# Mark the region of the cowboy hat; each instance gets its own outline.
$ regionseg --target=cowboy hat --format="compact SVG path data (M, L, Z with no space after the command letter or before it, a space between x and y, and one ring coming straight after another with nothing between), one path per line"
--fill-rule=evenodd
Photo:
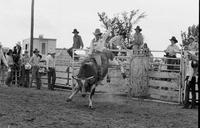
M134 29L137 30L141 31L143 30L139 27L141 26L138 26Z
M99 28L97 28L93 34L96 35L101 35L102 34Z
M80 33L76 30L78 29L74 29L72 33Z
M21 42L19 41L15 44L21 46Z
M35 53L39 53L38 49L36 49L32 52Z
M178 42L178 41L175 36L172 36L172 38L168 40L173 41L176 43Z

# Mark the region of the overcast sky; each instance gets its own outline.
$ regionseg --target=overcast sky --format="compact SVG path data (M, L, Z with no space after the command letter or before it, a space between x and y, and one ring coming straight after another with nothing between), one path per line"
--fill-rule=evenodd
M152 50L163 50L170 44L169 39L172 36L176 36L181 43L180 32L187 30L187 27L194 24L198 24L199 20L199 0L120 0L70 0L35 0L35 18L34 37L38 37L41 33L47 38L57 38L57 47L62 48L69 48L72 44L72 39L73 35L72 32L74 28L77 28L81 35L85 46L89 46L90 41L93 37L93 33L96 28L101 28L101 24L98 17L97 12L105 12L111 17L118 13L125 11L130 11L134 9L138 9L142 12L146 13L147 17L134 26L139 25L143 30L142 32L147 43ZM11 47L17 42L30 37L30 20L31 0L0 0L0 40L4 46Z

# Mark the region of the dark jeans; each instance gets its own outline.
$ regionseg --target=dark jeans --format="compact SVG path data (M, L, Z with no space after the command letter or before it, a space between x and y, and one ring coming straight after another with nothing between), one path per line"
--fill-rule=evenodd
M196 103L196 94L195 90L196 82L196 77L193 76L191 80L191 82L190 80L186 86L185 97L184 106L187 107L188 107L190 103L189 100L189 94L191 88L192 96L192 101L191 105L194 107Z
M49 89L53 90L55 85L56 77L56 73L54 68L49 68L48 75L48 89Z
M24 87L29 87L29 70L26 70L24 64L21 68L21 80L20 78L21 82L21 85Z
M11 84L13 80L14 69L13 66L10 66L11 70L11 72L8 72L7 77L5 83L7 86L11 86Z
M31 85L34 79L36 80L37 89L40 89L41 87L41 79L39 71L39 67L35 66L33 66L32 69L32 76Z

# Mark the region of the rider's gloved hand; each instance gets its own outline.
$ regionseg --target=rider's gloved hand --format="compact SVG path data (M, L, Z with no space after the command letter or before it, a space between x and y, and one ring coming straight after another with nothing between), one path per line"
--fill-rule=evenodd
M185 81L188 81L189 77L190 76L186 76Z

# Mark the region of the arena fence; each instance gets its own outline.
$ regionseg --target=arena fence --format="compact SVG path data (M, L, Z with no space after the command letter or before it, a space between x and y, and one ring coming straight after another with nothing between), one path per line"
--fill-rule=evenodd
M108 74L111 78L111 82L103 81L109 86L99 86L100 90L107 92L112 91L112 93L118 92L121 93L128 93L133 96L144 96L148 98L157 99L157 100L166 101L177 102L182 103L184 96L185 78L186 60L181 52L180 57L176 58L158 57L148 56L140 54L133 55L131 50L110 50L113 52L122 53L124 54L119 54L115 58L120 61L120 65L110 65ZM80 67L81 63L87 55L88 50L84 49L74 49L73 53L74 59L68 60L61 58L56 65L56 88L72 89L76 83L76 81L72 79L71 75L76 75ZM0 85L4 85L7 73L5 66L1 66L0 73ZM20 71L14 72L13 79L13 85L17 86L19 83ZM48 85L47 79L47 75L45 72L41 73L42 85ZM120 70L122 66L125 70L127 78L123 81ZM175 64L168 64L167 61L168 59L175 60ZM74 54L77 51L80 51L84 54ZM150 51L153 53L159 52L163 53L163 51ZM74 60L75 57L79 57L79 61ZM198 90L198 86L196 83L196 90ZM44 63L41 67L45 67ZM30 79L31 82L35 83L35 82ZM197 95L198 98L198 91L196 91ZM30 77L31 79L31 72Z

